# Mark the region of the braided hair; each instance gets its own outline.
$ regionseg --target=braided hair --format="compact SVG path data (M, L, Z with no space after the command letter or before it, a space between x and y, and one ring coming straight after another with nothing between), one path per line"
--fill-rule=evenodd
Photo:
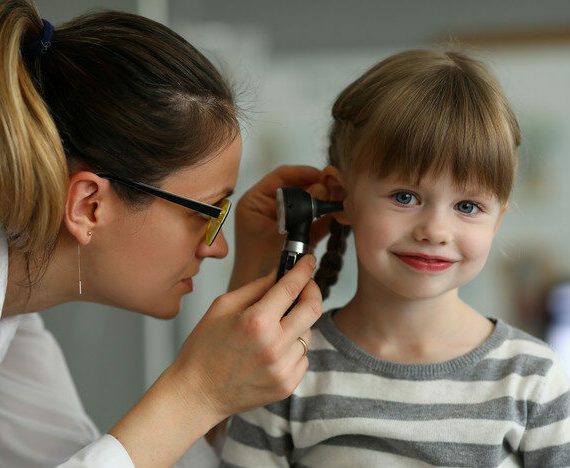
M314 280L320 288L323 299L329 297L330 287L337 282L339 273L343 265L343 256L346 250L348 236L351 231L350 226L344 225L332 218L330 229L330 235L327 244L327 249L320 261L319 266L315 274Z

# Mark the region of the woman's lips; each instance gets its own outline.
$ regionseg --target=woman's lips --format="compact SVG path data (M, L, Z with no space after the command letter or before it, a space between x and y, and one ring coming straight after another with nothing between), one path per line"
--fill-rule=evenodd
M440 272L449 269L456 261L443 257L430 256L417 253L396 253L395 255L403 262L415 269L420 271L433 272Z

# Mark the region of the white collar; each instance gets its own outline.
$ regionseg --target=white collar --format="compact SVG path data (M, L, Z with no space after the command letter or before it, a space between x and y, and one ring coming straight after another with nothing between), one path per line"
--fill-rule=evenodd
M21 317L17 315L13 317L3 318L1 316L6 293L8 276L8 247L5 234L2 228L0 226L0 362L2 361L15 334Z
M3 229L0 226L0 319L2 315L2 310L6 292L7 287L8 271L8 247L6 237Z

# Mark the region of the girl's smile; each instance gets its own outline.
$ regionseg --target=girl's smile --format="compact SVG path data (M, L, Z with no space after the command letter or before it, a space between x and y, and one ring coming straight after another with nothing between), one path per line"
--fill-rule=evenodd
M393 176L381 178L361 174L347 187L346 210L346 220L353 228L360 267L360 279L368 278L369 285L380 294L395 295L409 300L432 299L456 290L474 278L482 269L488 256L494 235L506 208L495 197L474 188L458 188L451 173L425 175L418 185L403 181Z
M402 253L394 253L395 256L405 264L408 265L414 269L424 272L438 273L446 270L452 267L456 262L456 261L443 257L430 256L425 254L413 252L406 252Z

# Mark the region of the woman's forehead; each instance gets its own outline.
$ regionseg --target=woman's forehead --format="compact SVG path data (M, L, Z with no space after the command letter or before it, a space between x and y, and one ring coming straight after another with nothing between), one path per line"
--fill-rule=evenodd
M205 163L194 166L181 169L175 172L165 180L163 187L178 193L182 191L181 195L198 197L201 199L222 198L232 192L236 184L241 156L241 140L238 137L227 146L208 159Z

